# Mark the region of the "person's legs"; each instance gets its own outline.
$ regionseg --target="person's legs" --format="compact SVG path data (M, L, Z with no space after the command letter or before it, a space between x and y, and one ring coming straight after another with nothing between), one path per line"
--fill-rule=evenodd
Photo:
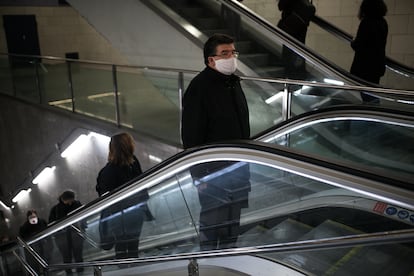
M77 235L76 233L72 233L72 252L75 262L83 262L83 242L82 238ZM84 270L83 268L76 268L77 272L80 272Z
M122 240L120 240L115 243L115 256L118 260L119 259L127 258L127 249L128 243Z
M138 255L139 239L132 238L128 241L127 248L127 257L130 258L138 258L139 254Z
M62 256L63 262L64 263L70 263L72 259L72 253L70 241L66 231L56 236L56 240L55 241L60 252ZM73 270L69 269L65 269L65 270L67 274L71 274Z

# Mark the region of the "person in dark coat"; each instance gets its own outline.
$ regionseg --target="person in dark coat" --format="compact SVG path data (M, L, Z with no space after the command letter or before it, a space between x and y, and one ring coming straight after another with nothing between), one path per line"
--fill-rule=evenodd
M36 210L32 209L28 211L27 212L27 219L24 223L20 228L19 230L19 234L22 239L26 240L38 233L46 229L47 227L47 222L43 219L38 217L37 212Z
M26 216L26 220L19 230L19 235L22 239L26 241L38 233L46 229L47 227L47 222L43 219L38 217L36 210L32 209L27 211ZM34 250L43 258L47 261L49 258L49 254L48 250L45 250L47 246L48 240L44 239L31 245ZM26 252L26 259L32 268L41 273L42 268L32 256L31 254Z
M282 13L281 18L276 26L281 29L296 39L305 44L307 31L310 21L315 14L316 8L307 0L279 0L278 4L278 8ZM283 46L282 52L282 56L285 68L285 73L286 77L296 79L302 79L306 77L305 60L287 47Z
M108 250L115 244L115 250L116 258L137 258L139 249L139 238L144 220L151 220L152 216L146 204L149 196L145 190L122 201L102 211L100 223L100 229L102 248ZM142 170L139 162L134 153L135 148L133 139L131 135L127 133L121 133L111 137L109 147L108 162L104 168L98 173L96 189L100 197L106 192L110 192L142 174Z
M183 102L182 127L182 141L185 149L203 144L236 139L248 139L250 135L249 113L246 99L241 87L239 77L234 75L237 65L237 52L235 48L233 38L223 34L215 34L208 39L204 46L204 61L207 67L191 81L184 95ZM240 166L239 162L218 161L194 166L190 169L194 183L197 188L201 207L200 216L200 249L207 249L233 247L239 234L239 225L241 209L247 207L248 194L250 190L249 172L248 165ZM220 177L211 177L215 173Z
M134 153L135 148L134 141L131 135L127 133L121 133L111 137L111 140L109 146L108 161L104 168L101 169L98 175L97 180L96 190L99 196L102 196L104 193L109 192L121 186L130 180L142 174L141 166Z
M83 262L83 238L78 235L72 227L68 227L63 230L55 235L55 241L62 255L64 263L72 263L72 258L77 262ZM60 220L66 217L69 213L78 208L82 206L81 202L75 199L75 193L70 190L65 190L58 198L59 203L52 207L49 217L49 223L55 222ZM72 270L70 269L66 269L67 274L71 274ZM77 268L77 272L83 271L83 268Z
M372 83L379 84L381 76L385 75L385 51L388 32L388 26L387 22L384 18L387 12L387 7L383 0L364 0L361 4L358 17L361 21L355 39L350 43L355 52L353 61L350 72L354 75ZM379 103L379 99L373 96L361 92L361 97L364 102Z

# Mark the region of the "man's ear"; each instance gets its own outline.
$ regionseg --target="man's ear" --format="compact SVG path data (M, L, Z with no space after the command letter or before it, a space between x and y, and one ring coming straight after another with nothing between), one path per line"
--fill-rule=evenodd
M208 57L208 64L212 66L215 66L215 61L213 57Z

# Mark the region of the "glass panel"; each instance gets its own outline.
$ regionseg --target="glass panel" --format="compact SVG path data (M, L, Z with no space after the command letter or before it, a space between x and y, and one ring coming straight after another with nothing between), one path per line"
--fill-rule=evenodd
M42 97L43 101L49 105L61 108L72 111L72 103L69 82L68 66L66 62L62 61L56 61L52 62L48 60L43 60L43 63L41 63L39 68L41 83Z
M189 204L192 216L197 223L200 233L200 249L205 250L210 249L234 247L243 247L281 243L292 241L315 239L324 236L311 234L312 229L324 224L345 225L340 227L343 231L330 232L329 227L321 233L335 237L351 235L355 233L368 233L412 228L414 223L410 217L414 212L363 195L294 173L263 165L241 162L215 161L192 166L190 170L193 188L184 193L185 199L193 204Z
M271 127L277 123L283 120L282 113L282 102L284 85L255 81L243 80L241 83L249 108L249 113L251 136Z
M270 142L275 143L297 149L320 156L328 157L335 161L339 160L344 161L350 164L359 164L373 168L379 168L387 170L389 174L405 174L408 179L412 179L414 170L414 146L412 142L414 138L414 126L408 126L398 125L385 120L381 121L365 119L333 119L329 121L315 121L310 126L309 124L286 135L274 137Z
M196 245L198 245L196 230L176 178L174 177L149 190L142 190L106 208L98 214L94 214L85 219L81 223L77 223L62 230L52 236L47 242L43 240L36 243L35 247L41 244L48 244L48 251L40 255L52 264L71 263L77 261L88 261L110 259L132 258L172 254L183 252L191 252ZM185 182L180 184L186 186Z
M180 143L179 124L180 117L179 108L178 85L178 73L144 69L146 70L117 67L118 71L117 80L118 78L119 102L121 116L121 124L163 139L167 139L176 143Z
M39 94L39 90L38 77L39 72L38 70L39 62L40 61L26 58L12 57L14 58L10 58L11 65L11 70L12 82L14 86L15 92L15 96L21 99L27 100L31 102L38 103L40 102Z
M12 252L3 250L0 254L1 258L0 259L0 271L1 275L25 275L25 270L21 263ZM25 253L24 255L23 249L19 249L15 251L19 257L24 258Z
M0 92L4 94L11 95L13 95L14 91L13 86L13 80L12 75L9 58L6 56L1 55L0 58L0 79L1 87Z
M73 84L73 89L75 101L75 112L84 114L108 121L112 122L116 122L115 96L113 80L112 67L108 65L104 65L77 63L71 63L71 69Z

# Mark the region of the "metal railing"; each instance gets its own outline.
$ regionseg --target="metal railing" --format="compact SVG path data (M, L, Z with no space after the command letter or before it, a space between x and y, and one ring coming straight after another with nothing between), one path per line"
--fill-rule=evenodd
M2 84L0 92L29 102L56 107L110 122L119 127L125 127L145 132L160 139L169 139L168 143L180 146L181 101L187 84L199 72L185 69L129 65L83 60L78 60L44 56L31 56L8 54L0 54L3 58L1 70ZM414 91L345 85L337 85L317 82L282 79L241 76L243 88L247 97L251 114L257 113L256 109L270 111L264 112L263 116L268 116L267 124L261 126L262 120L257 121L251 120L253 135L261 132L279 122L313 109L335 105L335 101L342 103L360 103L359 96L360 92L376 94L385 103L398 104L395 109L410 108L414 100ZM311 104L303 103L308 95L304 89L324 90L321 95L311 93L312 96L318 96L317 102ZM271 96L281 96L277 101L278 105L267 102ZM167 112L171 115L159 119L153 115ZM167 126L164 131L162 125ZM296 113L291 112L294 108Z

